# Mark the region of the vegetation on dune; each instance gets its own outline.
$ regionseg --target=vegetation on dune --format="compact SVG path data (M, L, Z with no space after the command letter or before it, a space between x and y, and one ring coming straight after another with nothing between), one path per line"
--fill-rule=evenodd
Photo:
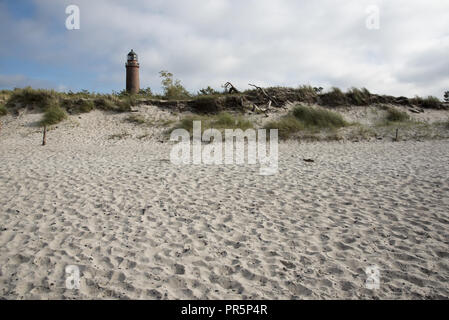
M365 88L360 89L356 88L351 88L346 94L347 100L351 103L349 104L360 106L369 105L371 102L371 93Z
M295 108L292 113L295 118L302 123L307 128L338 128L346 126L347 124L346 122L340 114L323 108L314 108L300 105Z
M184 88L179 80L173 78L173 74L167 71L163 70L164 71L160 71L160 76L162 79L161 81L164 93L164 98L168 100L181 100L190 98L191 94Z
M55 90L33 89L31 87L27 87L22 89L15 89L7 102L6 107L9 108L21 107L25 106L34 108L35 107L42 110L50 106L58 103L58 94Z
M299 94L300 100L301 101L308 103L316 103L317 101L319 91L315 88L309 85L301 85L297 90Z
M412 104L414 104L426 109L440 109L441 105L441 101L436 97L432 96L427 96L429 97L424 98L417 96L415 98L411 99Z
M289 138L294 134L305 129L304 125L293 116L290 114L283 117L278 120L268 122L264 127L264 128L268 130L273 129L278 129L278 135L280 139L285 140Z
M45 126L54 125L66 119L67 117L67 113L60 106L56 105L52 105L52 106L47 107L45 111L42 119L40 123L41 126Z
M325 105L330 106L336 106L345 105L348 103L346 95L338 88L337 87L333 87L329 92L324 93L320 95L321 102Z
M175 105L185 107L189 110L198 113L200 119L203 115L207 122L216 126L221 126L218 120L236 116L222 116L228 112L251 110L257 113L266 112L265 108L268 104L268 96L272 102L270 111L287 103L296 102L333 107L350 105L363 106L374 104L397 105L433 109L448 109L449 105L432 96L424 98L417 96L411 99L404 97L396 97L372 94L365 88L352 88L345 92L335 87L323 92L323 88L309 85L303 85L296 88L272 87L257 90L253 89L231 94L219 91L209 86L199 90L196 94L189 93L175 76L167 71L160 71L163 94L154 94L149 87L141 89L138 94L130 94L124 90L110 94L101 94L83 90L79 92L58 92L54 90L34 89L27 87L22 89L6 90L0 90L0 117L8 112L15 114L21 108L27 108L45 112L59 106L58 111L62 110L69 114L87 113L95 109L114 112L131 112L131 107L146 99L183 100ZM338 128L347 124L342 117L323 108L309 108L300 105L291 113L277 120L266 124L267 128L278 128L281 137L288 137L299 131L332 128ZM391 109L384 120L384 124L408 121L409 117L406 113ZM144 120L130 118L128 121L142 124ZM238 127L246 127L241 118L237 120ZM449 90L444 95L445 101L449 102ZM210 113L216 116L210 117ZM188 118L182 121L190 121Z
M215 95L219 95L223 93L216 90L209 86L206 88L200 89L197 94L197 96L202 96L206 95L208 96Z
M95 103L91 100L80 98L74 99L70 99L64 98L61 103L61 106L65 109L70 113L87 113L91 111L95 108Z
M5 106L2 104L0 104L0 116L5 116L7 114L7 110Z
M11 93L6 103L6 107L9 109L30 108L45 111L48 107L58 105L65 109L69 114L84 113L89 112L95 109L105 110L119 112L123 112L130 111L132 105L136 104L136 99L131 96L123 96L91 93L85 90L75 93L70 91L68 92L57 92L53 90L35 89L28 87L21 89L14 89Z
M248 120L240 116L233 115L227 112L223 112L215 115L201 115L191 116L181 119L172 129L184 129L188 131L192 134L193 130L193 121L201 121L201 129L203 133L206 130L211 128L219 130L228 129L239 129L244 130L248 129L253 128L253 124Z
M405 112L397 109L395 108L389 108L388 107L387 112L385 119L388 122L404 122L410 120L410 116Z
M349 125L340 114L323 108L316 108L299 105L293 109L290 113L278 120L269 122L265 126L266 129L279 129L279 137L282 139L287 139L299 131L308 130L314 130L329 129L333 130Z

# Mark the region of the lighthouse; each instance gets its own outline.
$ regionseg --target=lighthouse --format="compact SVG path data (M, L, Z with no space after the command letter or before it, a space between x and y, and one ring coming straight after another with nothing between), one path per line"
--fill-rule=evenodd
M139 92L140 91L139 76L139 66L137 54L132 50L128 53L127 57L126 70L126 91L130 93L135 94Z

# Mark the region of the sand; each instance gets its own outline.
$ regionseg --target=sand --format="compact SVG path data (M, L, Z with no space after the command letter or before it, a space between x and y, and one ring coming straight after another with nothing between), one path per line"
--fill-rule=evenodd
M151 138L154 129L135 129L132 124L118 124L110 119L120 117L93 112L70 120L48 133L47 146L40 146L41 134L33 124L39 117L33 114L7 120L0 133L0 297L8 299L375 299L449 299L449 140L417 142L380 142L281 143L279 147L279 174L261 177L258 166L250 165L205 166L201 165L174 166L169 160L170 145ZM79 290L66 288L66 265L78 265L81 279ZM379 269L379 288L372 290L366 288L366 267L375 266ZM131 135L122 139L109 139L110 135L126 131ZM303 162L304 158L315 159L313 163ZM148 138L139 138L147 130Z

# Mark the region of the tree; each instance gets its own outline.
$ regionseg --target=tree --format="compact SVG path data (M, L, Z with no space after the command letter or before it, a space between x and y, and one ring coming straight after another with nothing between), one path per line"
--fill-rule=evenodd
M449 91L446 91L444 94L444 98L445 102L449 102Z
M164 97L167 99L177 100L178 99L186 99L190 97L191 96L189 92L183 87L179 79L174 80L173 78L173 74L167 71L160 71L160 77L162 78L161 83L163 87L164 93Z

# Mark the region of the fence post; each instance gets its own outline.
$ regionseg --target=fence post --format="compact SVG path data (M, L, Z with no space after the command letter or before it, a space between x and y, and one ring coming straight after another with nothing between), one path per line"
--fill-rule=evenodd
M44 126L43 131L43 138L42 145L45 146L46 144L46 138L47 128L48 127Z

